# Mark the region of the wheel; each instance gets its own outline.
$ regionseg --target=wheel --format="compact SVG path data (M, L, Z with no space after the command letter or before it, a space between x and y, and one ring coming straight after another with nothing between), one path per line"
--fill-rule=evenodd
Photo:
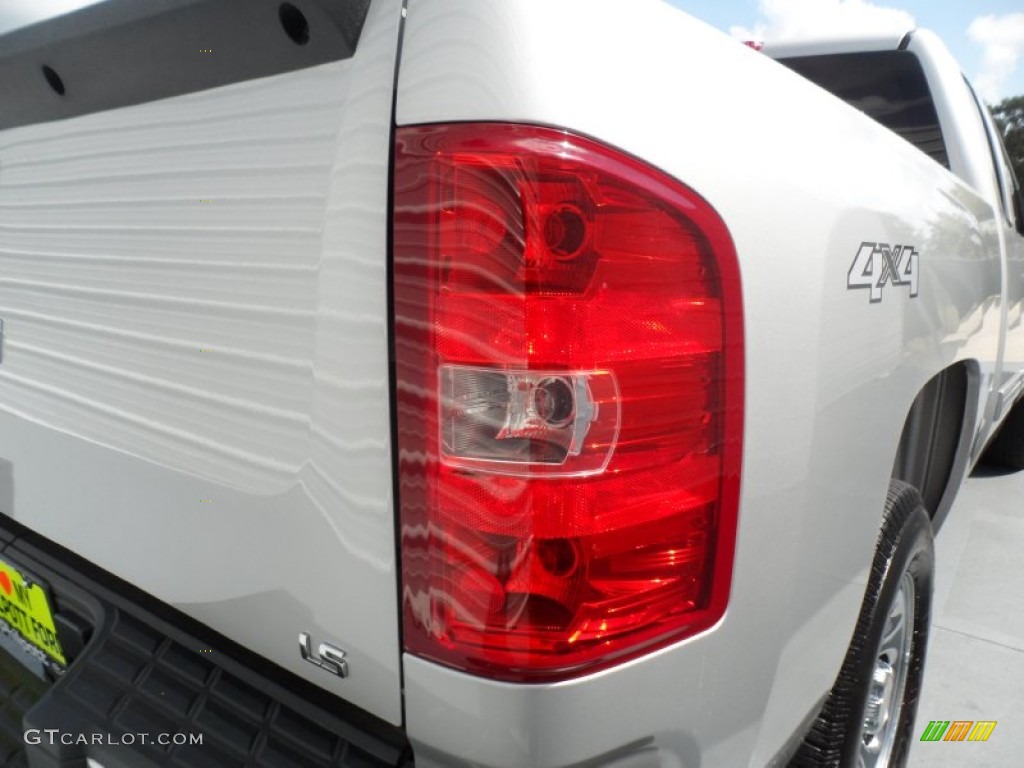
M893 479L887 495L883 522L865 596L850 646L834 687L791 765L806 768L898 768L906 764L921 687L930 619L934 560L931 522L916 488Z
M985 451L984 458L986 462L1003 466L1016 470L1024 469L1024 398L1015 404L1001 426L996 436Z

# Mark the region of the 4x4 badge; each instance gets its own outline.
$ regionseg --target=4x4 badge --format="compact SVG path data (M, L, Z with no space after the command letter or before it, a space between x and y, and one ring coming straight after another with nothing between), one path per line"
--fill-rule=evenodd
M320 643L318 651L318 656L314 657L312 653L311 640L310 634L302 631L299 635L300 652L303 659L312 664L343 678L348 677L349 669L345 651L327 643Z
M880 302L882 298L882 290L887 282L895 286L909 285L911 299L918 295L919 263L919 254L913 246L905 245L890 245L885 243L863 242L860 246L848 273L848 280L847 284L849 289L869 288L870 303Z

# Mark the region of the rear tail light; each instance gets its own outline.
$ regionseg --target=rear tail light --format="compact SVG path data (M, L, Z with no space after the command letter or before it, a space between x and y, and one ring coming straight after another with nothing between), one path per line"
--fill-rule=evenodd
M742 430L742 320L738 269L729 233L711 206L684 185L616 150L557 129L501 124L461 124L398 129L394 183L394 287L404 642L407 652L468 672L502 680L554 680L590 672L690 636L720 620L727 602L734 547Z

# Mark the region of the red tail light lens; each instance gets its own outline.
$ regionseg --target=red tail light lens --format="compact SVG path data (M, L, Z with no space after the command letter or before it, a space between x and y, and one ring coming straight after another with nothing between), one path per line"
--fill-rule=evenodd
M712 208L687 187L627 155L565 131L519 125L461 124L398 129L394 187L394 272L404 644L408 652L469 672L505 680L551 680L583 674L684 638L710 626L723 615L728 596L734 546L742 430L742 324L739 276L730 235Z

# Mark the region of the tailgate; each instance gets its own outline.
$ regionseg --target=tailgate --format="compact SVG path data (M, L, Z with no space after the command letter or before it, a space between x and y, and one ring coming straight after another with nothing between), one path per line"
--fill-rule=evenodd
M389 426L387 237L392 91L401 9L398 1L314 0L283 3L260 0L112 0L0 38L0 318L3 336L0 364L0 511L263 656L393 724L401 721L395 544ZM301 659L299 633L344 650L350 674L345 678Z

